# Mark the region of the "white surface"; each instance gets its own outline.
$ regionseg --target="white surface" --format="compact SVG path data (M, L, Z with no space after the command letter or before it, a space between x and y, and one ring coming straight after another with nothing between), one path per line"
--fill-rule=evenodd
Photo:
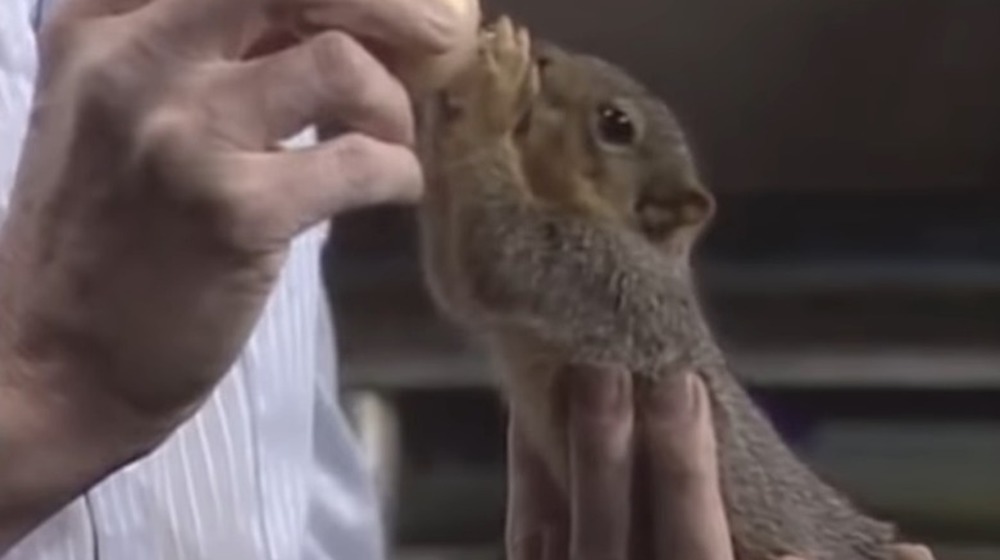
M244 354L201 412L152 456L115 475L37 530L3 560L371 560L383 557L382 544L372 485L334 397L331 331L320 280L318 252L324 236L323 228L306 233L295 245L273 297ZM0 219L10 186L25 125L36 59L30 20L35 0L3 0L0 4Z

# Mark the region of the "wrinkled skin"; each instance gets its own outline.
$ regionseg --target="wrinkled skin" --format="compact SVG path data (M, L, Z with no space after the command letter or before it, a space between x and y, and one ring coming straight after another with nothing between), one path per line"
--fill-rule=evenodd
M0 449L0 554L58 508L120 466L151 451L198 407L243 347L266 302L295 235L343 210L384 202L412 202L422 193L422 173L410 146L414 135L410 98L401 82L363 45L378 45L380 52L443 57L474 32L474 21L460 17L449 3L428 0L67 0L49 21L40 38L41 67L32 118L9 211L0 236ZM283 153L274 146L310 124L335 124L346 133L307 149Z

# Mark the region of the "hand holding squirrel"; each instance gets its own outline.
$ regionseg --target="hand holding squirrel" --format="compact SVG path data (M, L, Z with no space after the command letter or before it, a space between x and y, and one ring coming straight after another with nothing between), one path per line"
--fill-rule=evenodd
M592 372L574 379L570 395L569 437L574 443L570 452L574 480L567 508L559 486L554 483L543 459L513 419L509 430L508 461L508 512L506 548L510 560L605 560L609 558L644 560L734 560L734 553L718 476L717 447L709 401L703 382L690 373L659 387L657 391L633 405L629 376ZM634 486L648 491L659 537L653 541L653 550L631 549L630 497L637 495ZM892 560L935 560L925 546L903 544L892 547ZM636 479L631 450L639 446L647 450L645 478ZM812 560L807 557L785 556L773 560Z

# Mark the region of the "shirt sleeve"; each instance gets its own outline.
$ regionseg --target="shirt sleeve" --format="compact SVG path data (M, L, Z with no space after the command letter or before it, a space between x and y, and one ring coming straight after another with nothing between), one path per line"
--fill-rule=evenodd
M36 0L2 0L0 4L0 222L5 215L10 192L12 187L24 137L26 131L38 61L34 26L37 4Z
M33 27L36 32L40 29L42 24L56 2L55 0L34 0L34 4L32 18Z

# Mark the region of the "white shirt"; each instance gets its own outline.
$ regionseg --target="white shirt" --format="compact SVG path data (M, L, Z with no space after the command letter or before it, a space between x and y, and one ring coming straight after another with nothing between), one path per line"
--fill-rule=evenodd
M385 556L373 483L336 399L332 327L321 282L319 253L326 228L317 228L298 239L260 323L237 363L200 412L151 456L118 472L37 529L1 560L378 560ZM26 124L37 61L33 25L39 16L39 0L1 0L0 5L0 221L3 217Z

